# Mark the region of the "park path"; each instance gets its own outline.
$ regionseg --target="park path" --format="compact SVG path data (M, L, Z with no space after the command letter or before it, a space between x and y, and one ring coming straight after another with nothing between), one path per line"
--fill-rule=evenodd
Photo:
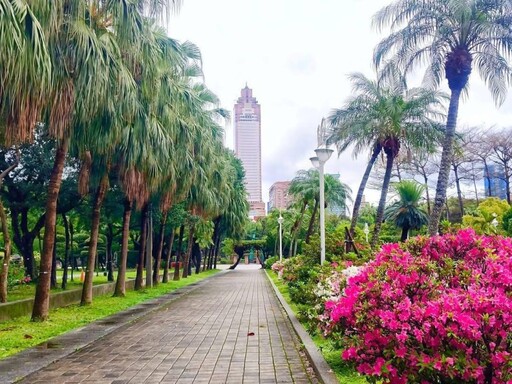
M226 272L209 280L205 284L180 298L70 355L25 378L21 383L85 383L108 384L169 383L237 383L317 383L300 348L300 343L264 272L254 266L241 266L235 270Z

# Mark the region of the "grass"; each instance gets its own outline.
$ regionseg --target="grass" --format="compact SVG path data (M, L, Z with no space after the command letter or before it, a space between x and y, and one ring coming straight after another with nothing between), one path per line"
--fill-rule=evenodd
M218 272L218 270L210 270L196 275L194 274L185 279L164 284L160 283L157 287L140 291L127 291L126 297L120 298L107 295L95 297L91 305L82 307L75 305L51 310L49 320L41 323L31 322L29 317L0 322L0 359L14 354L39 344L57 336L123 310L147 300L160 296L184 286L194 283Z
M329 340L324 338L320 335L314 335L312 339L321 352L324 358L335 374L340 384L368 384L365 378L357 373L354 369L346 364L341 358L341 351L334 349ZM277 275L271 271L267 271L268 275L277 287L295 314L298 314L298 307L291 300L288 292L288 288L286 284L279 280ZM303 327L307 329L306 324L303 323Z
M31 284L17 285L9 290L7 298L9 302L35 297L35 293L36 283L29 283ZM68 281L66 290L81 289L83 284L80 280L80 271L74 271L74 281L70 281L70 274L68 274ZM97 277L95 272L94 274L93 285L103 284L108 282L107 277L103 275L103 272L100 272ZM62 271L57 271L57 278L58 288L52 289L52 293L62 292L63 291L60 287L62 276ZM136 275L136 270L127 270L127 279L133 279ZM115 271L114 276L114 281L116 280L117 274Z

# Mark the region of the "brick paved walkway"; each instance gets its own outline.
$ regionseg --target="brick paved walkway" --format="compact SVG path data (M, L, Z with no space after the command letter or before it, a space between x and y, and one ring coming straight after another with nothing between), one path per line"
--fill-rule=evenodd
M21 383L94 383L99 384L184 383L316 383L299 348L299 342L263 271L252 267L242 266L210 280L202 287L125 327L97 341L85 348L25 378Z

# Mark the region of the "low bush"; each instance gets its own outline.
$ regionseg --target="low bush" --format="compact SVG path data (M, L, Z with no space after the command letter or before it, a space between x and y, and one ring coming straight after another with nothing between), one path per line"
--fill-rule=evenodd
M467 383L488 384L512 382L512 239L495 236L480 236L470 229L431 238L419 237L402 244L386 244L374 260L353 276L339 282L347 285L325 302L324 331L344 346L342 358L353 364L360 373L367 375L370 382L382 380L386 383Z

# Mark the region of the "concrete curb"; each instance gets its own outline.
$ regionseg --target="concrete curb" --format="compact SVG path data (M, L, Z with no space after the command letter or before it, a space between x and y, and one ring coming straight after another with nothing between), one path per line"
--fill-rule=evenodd
M209 280L228 272L224 270L197 282L170 292L162 296L146 301L107 317L100 319L85 326L71 331L51 339L46 342L1 360L0 361L0 384L9 384L14 383L47 366L69 355L110 334L115 331L128 326L132 323L153 312L164 309L171 303L202 287Z
M269 280L280 303L286 312L294 330L304 345L306 353L319 380L325 384L339 384L339 382L332 370L323 357L320 351L300 322L299 322L294 313L268 274L267 270L265 270L268 280Z

